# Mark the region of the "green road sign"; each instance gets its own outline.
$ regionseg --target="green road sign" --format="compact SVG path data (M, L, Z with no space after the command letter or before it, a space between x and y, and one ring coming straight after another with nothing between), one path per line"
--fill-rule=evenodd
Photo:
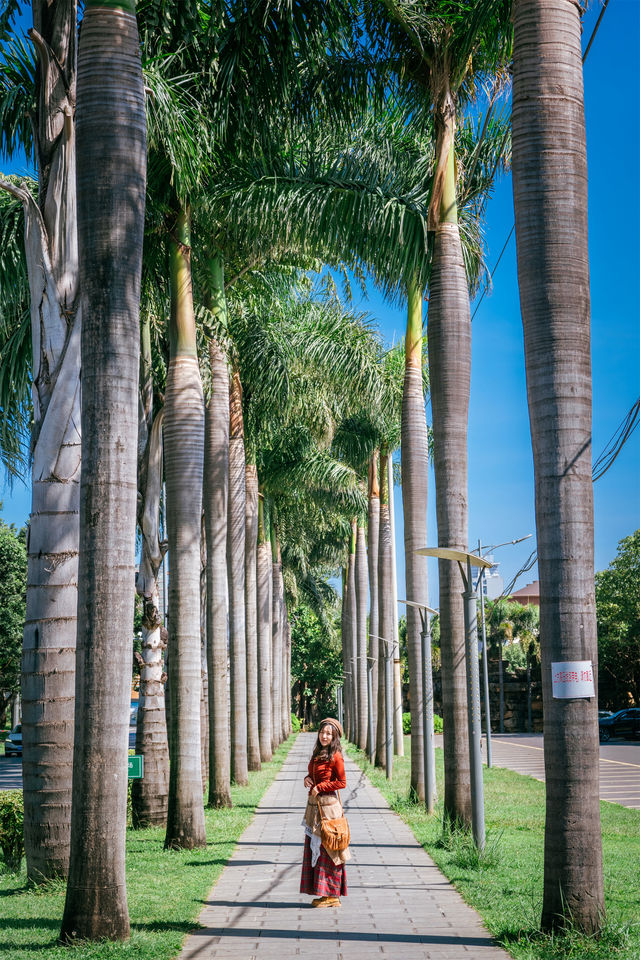
M142 755L132 755L128 757L128 779L138 779L143 778L143 771L144 767Z

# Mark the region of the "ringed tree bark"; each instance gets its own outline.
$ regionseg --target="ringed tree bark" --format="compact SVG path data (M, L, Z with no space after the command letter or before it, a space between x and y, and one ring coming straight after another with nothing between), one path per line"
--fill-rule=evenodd
M391 574L392 557L389 510L388 453L387 447L383 444L380 454L380 502L378 558L378 595L379 611L378 615L379 635L382 639L378 640L378 716L376 738L376 765L386 769L386 742L385 659L390 653L389 645L393 640L393 604Z
M268 762L272 757L272 723L271 700L272 674L271 625L272 590L272 570L271 547L265 514L265 505L264 494L260 490L258 505L257 583L258 674L259 739L261 762Z
M380 502L378 480L378 450L372 456L369 463L368 496L368 523L367 528L368 552L369 592L370 599L369 630L370 637L368 643L369 656L374 658L372 663L373 727L374 745L367 743L367 751L370 752L372 745L375 751L375 741L377 721L377 699L379 662L377 653L379 632L378 625L378 553Z
M341 636L343 671L343 700L344 720L343 727L346 735L349 736L351 708L351 694L350 687L351 681L349 663L349 651L350 647L349 632L351 625L351 619L349 609L348 578L348 559L346 564L342 569L342 593L341 616Z
M32 464L32 500L29 526L27 592L21 680L23 748L24 838L28 880L33 883L67 875L69 860L73 742L80 478L80 347L82 307L79 291L78 252L76 217L76 162L75 129L77 6L75 0L57 3L53 8L44 0L33 2L34 28L28 32L39 58L36 73L36 113L33 124L34 152L38 175L37 203L26 186L0 180L0 188L12 193L23 205L26 260L30 287L31 311L33 424L31 438Z
M405 558L406 598L427 606L428 599L427 560L415 552L427 544L428 441L424 399L422 361L423 327L423 291L413 282L408 291L407 328L405 340L405 369L403 391L401 428L402 432L401 451ZM417 608L408 606L406 610L411 716L411 793L423 803L425 794L422 715L423 705L421 637L421 620Z
M228 501L229 454L229 375L225 353L217 340L212 339L209 344L209 359L211 371L211 395L206 409L205 472L204 500L207 547L207 644L209 715L209 784L208 805L214 807L231 807L230 779L228 664L227 633L227 573L226 556ZM227 328L227 311L224 290L224 269L221 255L217 254L210 259L211 297L210 308Z
M356 661L356 672L358 692L358 703L356 739L357 745L362 749L366 749L368 712L367 675L367 598L368 588L366 542L366 532L363 524L358 522L357 531L355 565L356 611L357 630L355 647Z
M348 670L350 674L350 693L351 705L349 731L348 736L353 743L357 743L358 731L359 702L357 649L358 645L358 622L356 572L357 524L357 520L353 520L351 524L351 531L349 561L347 580L349 626L348 637L349 641L348 658Z
M158 578L166 545L159 540L159 515L162 484L162 432L164 415L162 410L152 419L151 403L145 404L145 392L152 401L152 391L142 389L144 415L138 431L139 445L143 445L143 452L138 464L138 525L142 533L142 556L135 589L143 601L142 637L140 660L140 684L136 731L136 753L144 756L144 777L132 781L132 820L134 828L166 825L169 778L168 747L165 706L163 651L167 645L162 636L163 621L159 608ZM143 323L142 346L142 378L144 386L151 372L149 324Z
M513 173L519 289L524 331L527 388L534 460L537 541L541 590L540 621L544 710L546 809L542 926L544 930L563 929L568 923L591 935L598 932L604 919L599 787L599 746L596 699L553 699L551 682L552 662L592 660L597 684L597 644L594 591L591 444L591 393L587 178L580 10L568 0L516 0L514 7L513 138Z
M238 370L233 370L230 397L229 482L227 544L227 558L229 601L229 637L231 712L231 762L232 780L239 785L246 785L248 781L247 750L247 679L245 613L245 553L246 497L244 429L242 407L242 389Z
M130 641L134 602L135 525L137 490L136 444L131 442L137 434L140 288L146 183L146 120L139 40L133 2L105 7L97 0L86 0L79 51L77 121L77 177L80 284L84 319L82 335L82 456L74 765L69 873L61 932L62 941L128 938L129 930L125 874L128 732L131 675Z
M247 762L249 770L261 770L261 765L258 720L258 646L257 623L257 553L259 488L256 464L246 464L246 517L245 540L245 590L247 705Z
M435 117L437 133L436 155L441 161L443 176L438 210L429 210L435 230L428 308L429 375L433 423L438 545L463 550L468 549L467 431L471 360L471 327L468 289L458 227L454 152L455 104L447 83L443 81L443 91L436 102ZM464 588L457 564L439 560L439 599L441 638L445 781L444 800L444 823L467 828L471 825L470 775L467 718L464 614L461 596Z
M200 617L200 548L204 446L204 401L198 364L191 278L190 213L188 206L177 202L175 219L169 241L171 281L170 352L165 401L165 464L169 553L169 616L168 665L171 733L169 738L170 756L170 779L165 849L198 848L206 844L202 784L200 727L201 656Z
M281 724L282 648L282 624L281 620L282 606L280 593L281 579L280 575L281 565L281 556L274 523L272 518L271 526L272 574L272 751L275 751L281 742Z

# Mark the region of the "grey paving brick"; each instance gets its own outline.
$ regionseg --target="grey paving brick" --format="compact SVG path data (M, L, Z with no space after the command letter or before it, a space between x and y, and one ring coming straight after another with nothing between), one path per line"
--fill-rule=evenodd
M310 898L298 893L304 834L300 825L307 794L302 784L315 735L300 734L278 776L264 797L251 824L243 834L230 861L211 892L199 919L205 928L187 937L179 960L317 960L321 952L324 960L465 960L508 960L508 954L495 946L477 914L465 904L413 837L408 827L390 810L383 797L347 757L347 787L342 796L352 832L352 861L347 864L348 893L339 909L310 909Z

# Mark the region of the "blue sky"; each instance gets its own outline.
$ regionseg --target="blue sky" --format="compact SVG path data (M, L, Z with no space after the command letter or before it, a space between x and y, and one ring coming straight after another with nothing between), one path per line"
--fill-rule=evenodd
M585 65L585 103L588 146L593 383L593 453L596 458L640 394L640 77L637 66L640 43L640 0L611 0ZM469 532L471 545L500 543L535 532L533 470L525 385L523 345L516 270L515 238L512 238L495 275L492 292L485 297L473 323L473 357L469 433ZM640 429L632 437L609 472L595 484L595 569L604 569L615 556L618 541L640 527ZM492 269L514 221L511 178L504 178L487 208L487 262ZM357 305L377 318L383 336L389 343L402 337L405 326L404 311L388 306L371 286L368 299ZM29 491L18 481L11 490L5 483L0 491L4 520L21 526L29 516ZM535 546L532 540L520 545L505 547L494 554L507 581L515 573ZM403 596L404 571L401 490L395 489L399 596ZM584 19L583 49L590 38L601 5L592 1ZM434 484L431 476L428 538L430 545L436 544ZM430 603L437 607L436 564L430 571ZM22 165L3 163L4 172L18 172ZM518 587L536 577L535 569L520 580Z

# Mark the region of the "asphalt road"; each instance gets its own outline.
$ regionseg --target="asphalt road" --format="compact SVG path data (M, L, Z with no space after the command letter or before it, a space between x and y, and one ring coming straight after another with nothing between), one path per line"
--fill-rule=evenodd
M618 740L600 745L600 799L613 802L635 809L640 809L640 741ZM543 734L532 735L518 734L506 735L492 734L492 765L508 768L544 781ZM486 762L486 741L483 737L483 757Z
M620 740L600 745L600 798L635 809L640 809L640 741L626 741ZM508 768L544 781L543 739L541 735L514 734L506 735L492 734L492 755L493 765ZM21 758L0 756L0 789L18 789L22 787L22 767ZM130 748L135 747L135 729L131 728L129 736ZM486 741L483 737L482 752L486 763ZM436 736L436 742L441 746L442 738Z

